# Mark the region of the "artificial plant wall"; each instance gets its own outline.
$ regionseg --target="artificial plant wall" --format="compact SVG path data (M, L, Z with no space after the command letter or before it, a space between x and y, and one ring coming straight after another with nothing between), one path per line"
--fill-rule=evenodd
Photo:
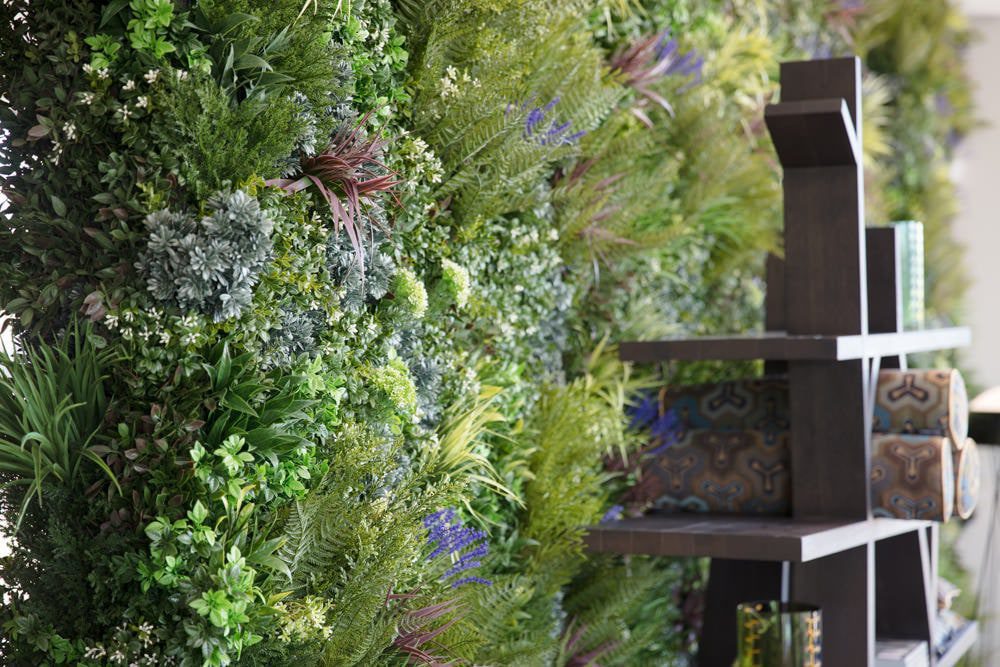
M777 241L779 174L759 123L780 59L847 52L858 34L881 78L870 77L867 137L872 178L890 188L893 213L915 209L944 231L947 213L908 201L942 181L910 176L924 164L888 114L913 113L937 79L911 77L902 0L864 6L797 2L449 0L269 0L49 2L5 1L0 32L0 154L7 205L0 255L0 302L19 349L0 360L0 507L11 554L3 559L0 653L5 664L159 665L460 663L502 665L665 664L684 660L697 620L698 563L584 557L581 527L616 514L612 497L628 479L612 473L636 441L623 417L632 390L648 381L618 364L606 339L746 328L759 320L761 255ZM917 63L922 73L953 67L955 39ZM965 116L936 115L931 143L966 129ZM952 108L965 109L962 86L940 91ZM726 370L682 368L679 377L706 377Z

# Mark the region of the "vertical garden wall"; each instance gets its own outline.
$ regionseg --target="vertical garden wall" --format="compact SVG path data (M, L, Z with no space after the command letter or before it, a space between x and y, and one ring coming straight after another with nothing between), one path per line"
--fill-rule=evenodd
M969 37L952 6L941 3L641 0L269 0L58 2L3 1L0 28L0 163L6 207L0 254L0 303L18 348L0 361L0 508L11 553L0 562L0 656L5 665L400 664L577 665L675 664L689 650L698 613L698 563L584 556L582 528L620 511L612 503L630 480L616 470L641 439L624 418L633 391L652 381L617 363L610 340L682 331L740 330L760 323L762 253L777 249L781 175L762 131L762 106L773 98L778 60L860 52L867 59L865 138L873 223L914 216L928 224L932 310L943 320L954 316L961 291L947 225L954 204L946 169L951 144L972 125L958 51ZM678 369L678 380L744 371L697 365Z

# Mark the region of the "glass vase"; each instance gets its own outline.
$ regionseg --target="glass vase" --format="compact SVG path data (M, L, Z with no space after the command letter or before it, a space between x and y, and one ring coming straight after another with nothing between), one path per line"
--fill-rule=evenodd
M736 667L820 667L822 663L822 617L819 607L801 603L772 601L754 601L740 604L737 608L738 636L738 655Z

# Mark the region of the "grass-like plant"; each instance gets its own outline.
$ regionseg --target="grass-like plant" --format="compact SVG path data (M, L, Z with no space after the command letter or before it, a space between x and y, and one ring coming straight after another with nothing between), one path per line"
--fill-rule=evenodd
M41 504L46 486L72 486L80 478L81 463L88 461L100 468L117 488L119 482L101 456L102 449L95 441L111 402L105 384L111 352L97 348L86 327L76 324L55 343L39 342L15 354L0 353L0 474L3 488L27 486L15 526L17 530L34 496Z

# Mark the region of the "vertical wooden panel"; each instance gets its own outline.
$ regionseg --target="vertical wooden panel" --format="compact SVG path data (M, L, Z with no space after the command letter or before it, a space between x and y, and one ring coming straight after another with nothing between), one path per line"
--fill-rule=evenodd
M768 253L765 266L766 291L765 300L765 330L770 331L786 331L785 307L785 268L783 258ZM770 376L787 374L787 361L764 360L764 374Z
M786 266L785 291L787 330L791 334L855 335L867 332L867 294L863 227L861 169L857 166L839 166L787 169L784 173L784 203Z
M786 329L791 334L854 335L868 332L868 299L862 166L854 165L784 168L785 273L784 290ZM867 360L840 363L790 362L793 512L796 517L838 517L864 519L870 518L869 471L870 435L865 425L867 385L870 378ZM860 63L854 58L782 64L782 102L841 97L847 101L855 124L860 125Z
M793 513L796 518L848 518L862 520L870 518L870 437L865 426L865 405L867 374L864 360L834 363L816 362L790 362L789 367L792 458L792 493Z
M698 667L731 667L736 656L737 642L736 606L742 602L764 599L769 600L779 599L781 592L782 562L776 562L712 559L706 596L706 603L697 659Z
M766 258L765 271L766 286L765 307L765 330L770 331L786 331L785 305L785 272L784 259L769 253Z
M933 646L933 627L936 614L936 595L932 584L930 554L927 534L923 528L876 543L876 632L879 637L922 640Z
M900 248L898 228L891 227L870 227L866 229L869 324L869 331L873 333L897 332L901 330L902 316L900 260Z
M780 65L781 88L781 101L794 101L840 97L845 99L855 124L855 131L860 146L862 142L861 63L857 57L832 58L831 59L787 62Z
M874 545L868 544L831 556L807 563L797 564L793 567L793 596L796 601L820 605L823 617L823 664L833 667L861 667L874 664L874 646L875 630Z
M899 229L895 227L869 227L866 231L869 331L873 333L897 332L902 330L901 267L900 261L901 241ZM896 368L905 367L905 357L893 356L882 358L881 364L882 368Z

